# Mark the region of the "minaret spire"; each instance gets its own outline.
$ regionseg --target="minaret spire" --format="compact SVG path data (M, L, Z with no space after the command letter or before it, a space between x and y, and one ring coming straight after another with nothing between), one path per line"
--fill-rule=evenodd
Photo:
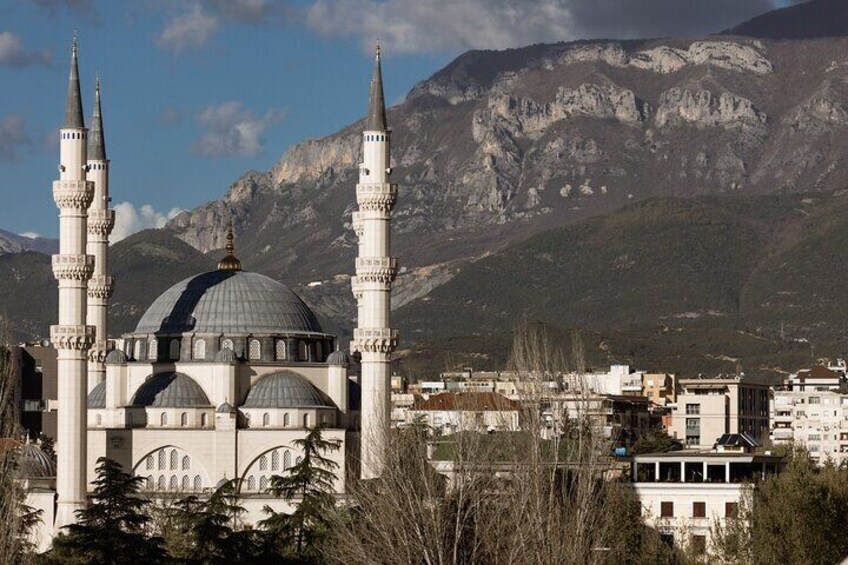
M78 48L76 36L73 41L70 73L65 115L65 128L85 128L84 121L79 76L77 52Z
M379 42L378 40L375 50L375 61L370 89L369 110L365 129L368 131L387 131L387 123L383 87L381 68L381 51Z
M99 76L96 78L95 101L92 123L90 131L89 143L89 152L88 154L89 160L106 160L105 141L102 121L101 108L101 96L100 81Z

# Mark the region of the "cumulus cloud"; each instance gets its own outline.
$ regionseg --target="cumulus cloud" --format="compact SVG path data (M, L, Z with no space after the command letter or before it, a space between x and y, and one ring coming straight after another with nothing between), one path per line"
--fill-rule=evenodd
M375 37L379 37L389 51L395 53L452 52L469 49L500 49L544 42L552 42L591 38L632 38L693 35L715 32L780 5L780 0L712 0L706 1L650 0L432 0L423 3L419 0L316 0L306 9L306 24L310 29L326 37L359 37L365 50L372 50Z
M152 205L146 204L137 209L131 202L122 202L114 206L116 214L115 225L111 237L111 242L117 242L141 230L155 228L161 228L171 219L184 210L175 207L166 213L156 211Z
M28 146L32 141L26 131L24 119L20 115L11 114L0 118L0 162L13 162L19 160L19 152L23 147Z
M168 20L162 30L156 38L157 45L168 50L178 53L188 48L198 48L203 46L218 29L220 24L219 19L213 14L206 11L200 3L192 4L188 11L175 16Z
M267 111L264 116L257 116L239 101L230 101L216 106L210 105L203 108L196 117L198 125L205 129L205 133L193 144L193 152L202 156L252 156L261 153L264 148L264 134L268 127L284 118L286 111L273 108Z
M0 66L19 68L34 64L41 64L48 65L50 62L50 56L49 52L45 50L39 51L26 51L20 38L12 32L5 31L0 33Z

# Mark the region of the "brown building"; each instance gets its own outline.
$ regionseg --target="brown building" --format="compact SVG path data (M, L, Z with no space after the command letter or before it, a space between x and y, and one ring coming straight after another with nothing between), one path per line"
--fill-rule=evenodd
M57 421L56 403L57 395L57 352L52 346L27 345L10 348L11 358L12 381L16 387L20 422L30 437L35 438L41 433L55 440Z

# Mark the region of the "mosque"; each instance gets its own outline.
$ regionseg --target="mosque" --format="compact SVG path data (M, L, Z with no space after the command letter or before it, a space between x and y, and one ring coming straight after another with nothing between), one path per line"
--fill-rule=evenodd
M60 130L60 177L53 185L53 197L60 211L60 252L51 259L59 287L58 324L51 327L51 340L58 352L58 413L55 488L34 488L29 502L44 511L39 543L43 548L58 529L75 521L75 511L84 504L98 458L106 456L145 480L144 487L150 494L207 492L229 479L238 479L247 522L263 519L263 506L286 511L292 502L277 499L265 492L271 476L284 473L301 458L296 441L317 425L324 426L324 438L338 441L340 450L326 454L338 464L336 491L343 495L350 480L379 477L389 421L390 358L399 338L389 319L391 288L397 272L397 260L390 255L390 221L399 188L390 182L390 133L386 120L379 47L376 53L356 191L358 208L352 222L359 242L352 287L358 306L358 323L350 348L355 361L342 348L337 337L324 331L315 314L290 288L268 277L245 270L236 255L232 227L228 231L226 251L214 271L197 274L170 287L150 305L132 332L110 341L106 317L114 281L108 270L108 244L115 217L109 206L109 173L98 80L91 130L84 125L76 45L74 41L64 126Z

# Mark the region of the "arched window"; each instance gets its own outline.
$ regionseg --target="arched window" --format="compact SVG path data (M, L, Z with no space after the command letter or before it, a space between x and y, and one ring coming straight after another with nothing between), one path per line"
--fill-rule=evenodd
M190 468L190 459L187 455L182 458L182 470L189 470Z
M196 491L200 491L202 487L202 481L200 476L196 475L194 478L194 490Z
M169 356L170 360L178 360L180 355L180 341L177 339L171 339L169 347Z
M172 490L176 491L178 487L178 480L176 476L172 475L170 478L169 485L169 489Z
M154 480L152 475L150 475L146 477L146 489L151 490L154 488L155 484Z
M263 492L267 490L267 477L263 476L261 476L259 482L259 489L262 493Z
M230 339L225 339L222 341L221 348L223 350L228 350L232 351L234 348L233 341Z
M194 344L194 359L199 360L205 360L206 356L206 347L205 340L201 339L197 339Z
M162 491L166 490L166 478L162 475L160 475L158 479L158 490Z
M259 464L259 468L262 472L267 470L267 458L264 454L260 458Z
M158 342L155 338L150 340L148 350L148 359L152 361L157 360L158 354Z
M271 463L271 468L274 472L279 470L279 452L275 450L272 454Z
M308 344L304 341L299 341L299 360L304 361L309 360L308 351Z
M152 455L148 455L146 459L146 470L150 470L154 469L154 459Z
M167 414L168 413L162 412L160 416L160 425L163 426L167 426L168 422Z
M286 470L290 468L291 466L291 452L287 450L284 452L283 459L283 469Z
M284 427L289 427L290 425L290 415L289 413L285 413L283 419L283 423Z
M307 429L310 425L310 416L308 413L303 415L303 427Z
M178 455L176 450L172 450L170 453L170 469L172 470L176 470L177 468L178 459Z
M244 417L245 421L247 427L250 427L250 414L248 413L244 413Z
M278 339L275 343L275 356L276 360L285 360L287 357L287 345L285 339Z
M254 360L259 360L261 357L261 345L259 340L254 339L249 342L249 359Z
M322 342L319 341L315 343L315 359L316 361L320 361L323 357L323 346Z
M180 417L180 424L183 428L184 427L188 426L188 417L187 413L183 412Z
M247 482L247 490L252 491L256 490L256 481L254 476L249 476Z
M160 450L158 453L158 469L161 470L165 469L166 460L165 462L166 457L164 450Z
M267 412L263 414L263 426L265 426L266 427L270 425L270 416Z
M206 428L208 425L208 415L207 413L203 413L202 415L201 413L201 427Z
M143 342L141 340L137 340L134 345L134 357L137 361L142 359L142 346Z
M181 490L185 492L189 490L190 481L188 476L187 475L182 477L181 482Z

